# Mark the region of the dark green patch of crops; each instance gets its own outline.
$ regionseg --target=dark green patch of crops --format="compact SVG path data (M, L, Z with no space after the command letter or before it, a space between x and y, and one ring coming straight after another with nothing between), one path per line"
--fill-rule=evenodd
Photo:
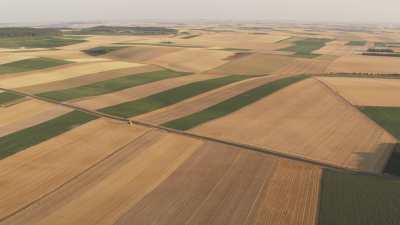
M388 161L384 170L384 173L392 175L399 176L400 178L400 142L395 148L389 160Z
M27 59L9 63L0 65L0 74L8 74L12 73L25 72L29 71L43 69L58 66L68 64L72 62L62 60L47 58L34 58L32 59Z
M371 107L367 106L369 107L360 107L361 111L363 112L370 118L376 122L394 136L398 139L400 139L400 107Z
M293 56L300 57L309 58L313 58L319 56L319 54L316 54L312 53L312 52L321 48L324 47L327 42L331 41L330 39L316 38L308 38L303 40L295 41L293 46L287 47L289 48L280 49L280 51L283 51L294 52Z
M365 46L367 43L367 41L359 40L354 40L349 42L345 45L352 46Z
M60 116L56 118L34 126L11 134L4 136L0 138L0 160L14 154L25 149L59 135L74 128L97 118L97 117L78 111L74 111L67 114Z
M68 89L52 91L38 94L39 96L52 99L58 101L65 101L84 97L95 96L109 93L153 82L176 77L188 75L188 73L178 72L173 71L169 70L163 70L159 71L145 73L130 75L114 79L97 82L95 83Z
M14 38L0 38L0 48L9 48L13 49L18 48L54 48L59 47L76 44L81 43L86 41L84 40L72 39L68 38L58 37L16 37Z
M236 82L246 79L250 78L250 76L234 75L196 82L186 85L178 87L156 94L140 99L101 109L99 111L109 114L122 117L130 117L135 116L156 110L179 102L184 100L214 89Z
M25 96L18 95L13 93L7 92L1 92L0 95L0 105L4 105L15 101L23 98Z
M400 180L390 179L381 177L347 173L325 169L323 172L321 187L320 200L319 225L398 225L400 220Z
M113 51L119 50L127 47L125 46L99 46L101 47L90 48L92 49L83 50L83 52L87 54L92 56L96 56L103 55L109 53Z
M185 117L172 121L163 124L163 126L175 129L182 130L187 130L194 127L206 122L222 117L228 114L238 110L267 96L278 90L288 86L289 85L304 79L307 77L302 75L298 76L281 79L261 86L248 91L231 98L201 111Z

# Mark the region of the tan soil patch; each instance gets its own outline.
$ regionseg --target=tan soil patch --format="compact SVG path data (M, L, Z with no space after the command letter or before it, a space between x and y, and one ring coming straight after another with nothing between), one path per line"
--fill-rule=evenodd
M29 73L24 73L24 76L9 77L6 79L0 79L0 86L4 88L18 88L35 85L57 81L64 80L89 74L111 70L133 67L138 67L143 66L143 64L139 64L123 62L97 62L99 63L76 64L69 65L64 67L51 70Z
M155 111L139 116L132 118L136 120L148 122L154 124L161 124L195 113L233 97L247 91L257 87L281 78L282 77L276 76L271 76L267 77L263 77L246 80L223 87L197 96L171 106L165 107L159 110Z
M164 47L142 46L134 46L136 47L132 47L126 48L112 52L106 55L106 57L117 60L133 62L142 62L156 58L167 54L183 50L182 48Z
M0 55L0 64L5 64L14 62L22 60L34 58L35 57L30 56L26 56L21 54L7 54L5 55Z
M348 41L333 41L329 42L322 48L316 51L314 51L315 54L330 55L341 56L353 54L356 54L356 52L359 52L367 48L365 47L367 46L351 46L347 45Z
M293 155L336 165L343 167L373 172L381 172L396 140L384 130L350 105L345 102L325 86L315 79L308 79L281 90L266 98L227 116L204 124L191 131L216 138L222 138L258 146Z
M309 74L320 74L325 72L327 68L332 62L334 58L333 57L325 56L321 56L313 59L297 58L293 61L287 66L275 71L274 74L287 75Z
M288 66L296 59L292 57L278 55L260 54L253 54L248 56L233 60L227 63L212 70L212 72L220 73L225 74L233 74L254 75L263 75L273 73L273 72Z
M147 129L140 127L130 127L125 124L118 123L103 119L98 119L70 131L34 146L0 161L0 182L2 186L2 190L0 194L0 219L11 214L55 190L70 180L116 151L144 133Z
M64 80L47 83L31 86L29 86L17 89L17 90L30 93L40 93L71 88L77 87L98 82L117 78L130 75L149 72L158 71L163 69L157 66L149 65L139 67L132 67L101 72L85 75Z
M349 56L343 56L336 60L328 67L327 72L338 73L380 73L395 74L400 73L400 58L392 57L372 56L353 55Z
M373 106L400 107L400 80L396 79L379 79L357 78L324 77L320 77L319 79L327 84L335 90L354 105L361 106Z
M175 70L181 71L194 72L199 72L206 71L221 65L227 62L225 59L228 57L233 55L233 52L226 51L222 51L203 49L185 49L180 51L164 55L147 61L149 63L158 65Z
M119 104L125 102L131 101L142 98L164 91L177 87L181 86L195 82L214 78L218 76L212 75L196 74L198 75L192 75L174 78L158 81L143 85L126 89L124 90L98 96L90 97L86 99L81 99L69 102L74 105L82 107L88 109L94 110L110 106Z
M61 106L40 101L36 100L30 100L8 107L4 108L0 108L0 137L7 135L12 133L44 122L72 111L71 109Z

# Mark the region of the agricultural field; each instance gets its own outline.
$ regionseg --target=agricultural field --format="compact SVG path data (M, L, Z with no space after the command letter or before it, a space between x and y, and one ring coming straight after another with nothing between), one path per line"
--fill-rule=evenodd
M364 53L387 53L387 48L399 53L400 29L387 27L297 24L229 23L183 24L146 22L140 25L124 23L120 25L87 22L59 28L0 27L0 225L33 224L86 224L232 225L397 225L399 220L400 190L400 57L370 56Z

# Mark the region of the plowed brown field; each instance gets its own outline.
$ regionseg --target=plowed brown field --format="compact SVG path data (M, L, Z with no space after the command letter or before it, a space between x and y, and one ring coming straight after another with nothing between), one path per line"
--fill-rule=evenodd
M222 138L264 147L274 150L343 167L374 172L380 172L384 166L396 140L385 131L332 92L332 91L315 79L309 79L293 85L245 108L222 118L204 124L192 130L193 132L217 138Z

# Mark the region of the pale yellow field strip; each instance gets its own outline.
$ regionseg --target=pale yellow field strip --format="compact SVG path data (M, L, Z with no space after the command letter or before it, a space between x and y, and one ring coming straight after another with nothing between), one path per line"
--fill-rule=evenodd
M26 206L58 188L62 185L100 161L117 151L144 133L148 129L141 127L130 127L125 124L123 124L104 119L97 119L49 140L27 149L19 153L0 161L0 182L2 186L0 194L0 218L7 216Z
M371 121L360 112L337 96L328 88L315 79L307 79L277 92L253 104L222 118L203 124L191 131L216 138L222 138L263 147L293 155L349 168L372 172L381 172L396 140L383 129Z
M286 225L290 224L303 225L311 225L316 224L317 220L319 186L322 172L320 167L303 164L299 162L284 160L280 160L272 177L268 182L259 198L258 207L247 224L258 225Z
M228 57L233 55L233 53L228 51L222 51L202 49L184 49L184 50L167 54L147 61L148 63L162 66L168 68L180 71L193 72L199 72L206 71L221 65L227 62L225 59Z
M400 58L396 57L371 56L354 55L346 56L341 57L336 60L327 68L327 72L338 73L375 73L398 74L400 70Z
M179 103L142 115L133 118L137 120L142 121L154 124L161 124L195 113L233 97L247 91L257 87L268 83L281 78L282 77L276 76L270 76L266 77L262 77L246 80L223 87L194 97Z
M0 55L0 64L4 64L11 63L17 61L28 59L35 58L32 56L27 56L23 54L8 54L6 55Z
M94 110L110 106L119 104L125 102L131 101L142 98L164 91L180 86L199 81L216 78L217 76L213 75L195 74L197 75L192 75L180 77L158 81L143 85L107 94L88 98L70 102L74 105L82 107L88 109Z
M319 77L318 79L326 83L354 105L361 106L373 106L396 107L400 107L400 79L386 79L364 78L351 78L329 77Z
M4 136L23 129L36 125L67 113L72 111L72 109L65 107L44 102L35 100L30 100L5 108L0 108L0 137Z
M76 64L65 67L51 70L43 72L35 72L27 74L22 76L14 77L8 77L10 78L0 80L0 87L7 88L18 88L46 83L77 77L88 74L111 70L133 67L143 66L143 64L132 63L122 62L96 62L98 63Z

